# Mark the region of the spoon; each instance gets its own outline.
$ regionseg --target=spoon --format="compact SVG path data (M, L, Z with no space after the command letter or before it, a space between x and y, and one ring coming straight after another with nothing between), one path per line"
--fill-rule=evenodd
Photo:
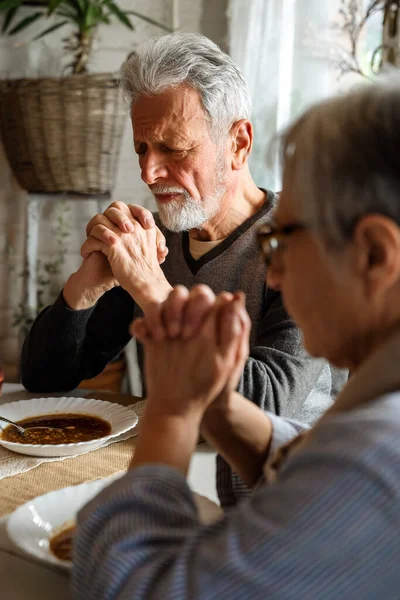
M8 423L15 427L19 432L23 436L27 430L30 429L47 429L57 430L61 431L63 429L60 428L48 426L33 426L25 428L10 420L6 418L0 416L0 420Z

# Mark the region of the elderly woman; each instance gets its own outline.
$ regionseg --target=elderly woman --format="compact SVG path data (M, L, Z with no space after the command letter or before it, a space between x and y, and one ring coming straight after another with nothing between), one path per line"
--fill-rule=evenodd
M260 233L261 246L268 264L268 285L282 292L287 309L303 330L306 350L351 370L353 376L335 404L311 431L300 425L261 411L234 391L248 350L249 322L241 295L223 294L216 298L208 288L175 289L161 309L165 330L159 333L150 318L133 323L133 330L146 346L148 400L137 449L128 474L108 488L80 512L73 575L75 597L81 599L279 598L292 599L397 599L400 595L400 202L400 87L380 84L363 88L310 109L282 136L283 188L274 228ZM252 496L214 525L201 525L185 477L200 429L232 466L254 489ZM178 325L175 337L170 336L171 324Z

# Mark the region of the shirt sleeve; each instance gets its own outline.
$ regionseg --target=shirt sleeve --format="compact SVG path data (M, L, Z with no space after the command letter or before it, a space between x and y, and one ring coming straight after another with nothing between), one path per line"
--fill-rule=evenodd
M290 442L300 434L309 430L309 426L301 423L295 420L282 418L268 412L268 416L272 424L272 431L271 442L269 448L268 458L273 457L278 449Z
M400 552L394 485L398 491L398 456L387 448L380 449L381 432L376 432L375 422L355 428L342 423L341 427L326 424L307 446L293 455L278 474L276 483L261 486L253 495L214 524L201 526L192 495L184 478L175 470L159 464L135 469L105 490L79 513L77 537L74 544L73 591L75 600L191 600L217 598L240 600L244 598L282 598L296 600L300 598L352 599L395 598L398 593L398 559Z
M99 374L111 360L118 356L130 339L129 326L133 316L134 301L124 289L118 287L111 290L103 295L94 307L84 310L74 310L68 307L61 293L55 303L42 311L34 322L23 346L21 358L21 377L24 387L31 392L63 392L76 388L82 380L91 378Z

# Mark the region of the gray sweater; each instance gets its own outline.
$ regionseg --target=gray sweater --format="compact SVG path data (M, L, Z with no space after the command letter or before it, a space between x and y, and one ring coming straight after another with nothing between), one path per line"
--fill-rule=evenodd
M325 361L310 358L303 349L301 334L283 307L280 294L266 287L264 262L257 248L256 232L260 225L270 221L274 207L275 195L267 191L266 202L260 211L241 225L219 245L196 261L190 254L188 233L173 233L163 229L170 253L162 267L170 285L182 284L189 288L198 283L208 284L214 292L242 290L246 293L246 303L252 324L250 354L238 389L241 393L264 409L283 416L295 418L310 424L328 407L346 379L346 374L333 368ZM128 326L132 319L142 313L126 290L115 288L102 296L95 306L88 310L76 311L68 309L61 294L55 303L42 311L35 321L25 342L22 353L21 370L23 384L29 391L42 392L67 391L73 389L84 379L90 378L101 372L106 365L121 352L129 340ZM226 464L220 461L218 465L218 485L222 503L230 505L241 494L242 484L236 477L232 478ZM139 348L139 359L142 364L142 352Z

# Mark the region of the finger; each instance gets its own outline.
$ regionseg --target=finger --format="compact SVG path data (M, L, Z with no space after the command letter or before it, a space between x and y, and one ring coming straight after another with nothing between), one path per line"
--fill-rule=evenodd
M201 284L192 288L184 313L184 319L182 331L182 337L187 340L196 335L210 310L215 305L215 295L208 286Z
M242 326L243 334L246 339L247 336L247 345L248 343L248 339L250 334L251 326L251 321L246 308L246 294L242 291L236 291L233 295L233 300L238 303L239 309L239 313Z
M131 335L141 343L145 343L147 340L151 339L151 334L147 326L145 318L136 318L131 324L129 330Z
M217 309L218 309L232 301L234 299L234 295L232 293L223 291L225 292L223 292L219 293L216 298L215 305Z
M93 227L91 231L90 236L100 241L106 245L111 246L117 242L118 238L116 234L110 229L104 225L98 224Z
M219 309L221 309L228 304L233 301L234 297L234 294L227 292L223 292L219 293L216 298L215 304L215 308L217 312L217 317L218 321L220 319L220 315L224 313ZM219 330L219 325L217 325L217 326Z
M166 247L162 250L160 250L157 246L157 259L159 264L165 263L164 262L169 251L167 247Z
M129 215L130 211L128 206L125 202L119 201L113 201L106 210L107 210L110 208L115 208L123 212L128 215Z
M142 206L131 204L129 204L128 207L132 216L137 220L138 220L142 227L146 229L150 229L155 226L154 218L152 214L149 210Z
M249 354L251 323L250 318L245 308L243 306L239 308L239 316L242 330L238 347L236 361L244 363L247 358L248 358Z
M245 341L246 351L247 355L249 352L249 341L252 324L248 313L246 307L246 294L242 291L236 291L234 294L234 299L239 303L240 309L240 316L242 327L243 337Z
M151 338L155 341L162 341L166 339L168 335L163 323L162 316L163 304L154 302L147 307L145 316L147 329L149 330Z
M245 307L245 294L240 291L233 293L223 292L218 295L216 302L216 307L218 310L218 319L217 323L218 341L220 341L221 334L226 323L223 322L226 317L226 314L224 308L229 304L234 301L237 303L242 330L242 334L240 340L237 344L237 349L235 361L236 366L242 366L249 354L249 338L251 323Z
M156 227L156 241L157 249L158 261L160 265L163 261L164 263L165 258L168 253L168 249L166 245L166 242L165 237L158 227Z
M242 324L242 318L241 311L244 311L239 299L235 299L220 310L218 326L218 346L222 355L226 361L234 361L237 355L243 329Z
M241 306L245 308L246 304L246 294L242 291L235 291L233 295L233 298L237 299L239 302Z
M107 218L102 214L98 214L91 218L86 227L86 235L88 238L94 226L98 224L102 224L107 226L108 222Z
M251 323L246 309L238 304L238 313L241 323L242 330L237 343L232 343L232 354L228 359L224 356L224 362L233 361L230 365L230 375L229 386L231 390L237 389L240 379L242 375L245 363L249 355L249 338ZM233 352L236 344L236 354Z
M182 332L183 318L184 311L188 301L189 295L189 291L186 287L179 285L174 287L174 288L163 305L162 316L162 322L169 338L174 338L180 336Z
M98 214L93 217L89 222L86 227L86 234L88 238L92 233L94 226L101 225L107 228L111 231L118 232L119 228L115 226L111 220L107 218L104 214Z
M207 347L210 353L214 352L215 353L218 349L217 343L218 341L218 318L219 310L215 303L205 315L198 336L207 342Z
M128 208L126 206L127 212L113 206L111 206L104 212L104 216L124 233L133 233L135 229L135 220L132 216Z
M104 245L101 241L96 239L97 238L89 237L83 244L80 251L81 255L83 258L87 258L91 253L98 251L102 252Z

